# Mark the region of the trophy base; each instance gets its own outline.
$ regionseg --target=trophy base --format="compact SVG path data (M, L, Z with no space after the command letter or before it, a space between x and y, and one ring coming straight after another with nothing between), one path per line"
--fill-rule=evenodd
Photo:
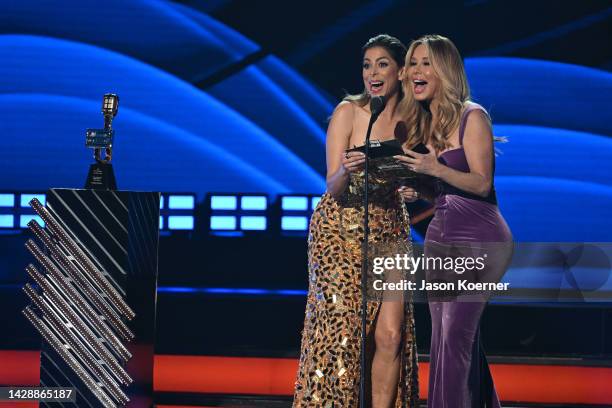
M115 190L117 189L115 176L113 170L112 165L108 163L95 163L90 165L86 183L85 185L85 189L103 190Z

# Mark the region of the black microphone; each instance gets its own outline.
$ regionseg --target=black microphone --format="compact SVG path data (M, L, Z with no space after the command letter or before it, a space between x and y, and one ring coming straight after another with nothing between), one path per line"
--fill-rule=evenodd
M370 104L371 115L366 133L364 150L365 156L364 179L365 188L363 194L364 221L363 225L364 231L364 239L362 243L362 260L361 291L362 295L361 304L361 323L362 327L361 340L361 348L360 361L361 367L366 367L366 343L367 339L366 332L367 320L366 322L367 302L367 274L369 261L368 255L369 219L369 196L368 194L369 188L370 138L373 125L377 118L384 109L386 101L383 96L371 97ZM362 375L360 381L360 401L359 406L364 408L365 404L366 386L365 376Z
M373 97L372 97L370 102L371 118L371 122L375 121L380 114L384 109L386 104L386 100L384 96L375 96Z

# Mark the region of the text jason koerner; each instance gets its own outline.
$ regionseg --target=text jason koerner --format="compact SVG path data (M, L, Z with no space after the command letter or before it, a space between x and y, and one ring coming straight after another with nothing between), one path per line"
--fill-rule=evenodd
M503 291L508 290L509 283L477 282L479 283L469 282L466 280L458 280L455 286L455 282L427 282L424 280L420 282L421 284L419 288L416 282L402 280L398 282L385 282L382 280L376 280L372 283L375 290L394 291L403 291L408 290L412 291L416 290L435 291L452 291L456 290L463 291Z

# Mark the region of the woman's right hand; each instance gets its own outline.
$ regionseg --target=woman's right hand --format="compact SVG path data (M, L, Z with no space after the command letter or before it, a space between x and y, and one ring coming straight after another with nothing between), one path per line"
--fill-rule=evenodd
M404 186L400 186L402 187L398 188L398 192L405 203L406 202L410 203L416 201L420 198L420 194L413 188Z
M348 174L358 172L364 169L365 158L365 154L361 152L354 151L348 152L343 153L342 158L341 164L344 171Z

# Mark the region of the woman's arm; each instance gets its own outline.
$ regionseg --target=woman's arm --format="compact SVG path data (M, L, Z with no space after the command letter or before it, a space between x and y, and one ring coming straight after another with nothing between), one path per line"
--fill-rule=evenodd
M419 199L424 199L432 204L434 201L433 194L429 195L424 195L422 189L418 192L412 187L407 187L403 186L398 189L398 193L399 193L404 202L409 203L415 202ZM435 211L434 206L430 205L429 207L422 211L415 214L411 213L410 216L410 224L412 225L416 224L433 215Z
M365 157L362 153L356 152L351 152L347 157L345 152L349 145L349 141L352 133L354 113L354 108L351 102L346 101L340 103L336 108L330 121L327 132L326 147L327 173L327 192L331 194L334 198L338 198L344 191L348 183L349 173L361 170L365 161Z
M493 162L493 138L490 124L484 112L478 110L468 115L463 146L470 172L466 173L451 168L439 162L433 151L428 154L421 154L409 151L405 154L409 156L396 156L397 159L405 163L408 167L417 172L437 177L451 185L460 189L487 198L492 186Z
M470 169L469 173L460 172L442 164L437 176L444 181L462 190L484 197L488 196L492 187L493 169L493 159L494 155L492 130L486 113L480 110L477 110L470 113L466 119L466 125L463 143L464 152Z

